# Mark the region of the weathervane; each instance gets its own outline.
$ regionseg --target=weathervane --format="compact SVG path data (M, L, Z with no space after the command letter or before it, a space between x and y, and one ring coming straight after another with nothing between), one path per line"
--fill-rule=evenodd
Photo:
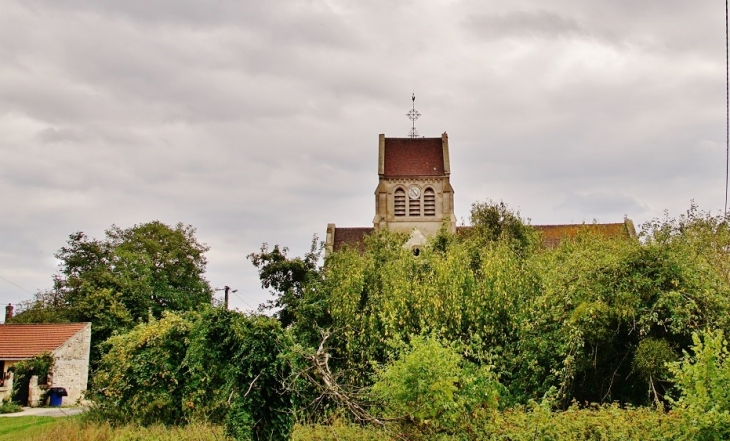
M415 93L413 93L412 96L413 107L406 115L412 122L412 128L409 133L409 138L418 138L418 133L415 127L415 122L421 115L415 108Z

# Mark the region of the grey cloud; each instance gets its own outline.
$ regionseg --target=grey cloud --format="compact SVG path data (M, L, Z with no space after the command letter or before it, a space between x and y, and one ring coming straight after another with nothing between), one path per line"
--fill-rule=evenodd
M53 127L50 127L38 132L37 136L40 141L47 144L60 143L70 143L83 141L88 139L88 135L78 130L65 128L58 129Z
M4 215L0 223L0 265L13 270L9 278L26 287L48 287L55 265L51 257L70 233L79 229L99 237L113 222L123 227L152 220L192 223L211 248L209 272L213 285L237 285L254 306L266 298L245 255L267 242L290 246L294 255L307 251L312 233L323 234L328 221L343 226L369 226L373 213L373 191L377 183L377 135L406 136L411 123L403 116L410 107L410 93L415 88L421 135L450 134L452 177L456 192L457 218L465 217L473 200L502 199L538 223L561 223L594 219L613 223L626 213L639 223L668 209L680 213L694 197L701 207L715 208L724 191L724 66L721 54L724 23L707 2L599 2L527 0L519 4L493 1L330 2L320 1L245 2L33 1L7 3L0 24L0 96L0 198ZM0 301L17 296L0 283Z
M554 38L580 36L586 36L590 33L573 18L557 14L544 10L536 11L512 11L501 14L476 15L468 18L466 22L467 27L476 34L485 39L492 40L510 38Z
M584 211L592 213L596 216L609 215L626 215L630 214L634 216L643 214L648 211L648 207L640 203L632 197L618 193L612 193L601 192L597 193L571 193L567 195L563 201L555 207L559 209L568 209L576 211Z

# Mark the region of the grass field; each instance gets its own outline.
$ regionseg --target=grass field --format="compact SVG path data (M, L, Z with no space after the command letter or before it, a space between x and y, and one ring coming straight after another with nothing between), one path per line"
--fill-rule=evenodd
M60 419L49 417L36 417L30 416L28 417L6 417L0 418L0 441L15 441L34 440L41 439L41 434L51 426L59 423Z
M24 417L0 418L0 441L62 440L87 441L210 441L225 441L231 439L224 436L222 427L209 425L195 424L183 427L171 427L155 426L147 428L132 426L113 427L107 424L86 423L82 416L60 418L44 417Z

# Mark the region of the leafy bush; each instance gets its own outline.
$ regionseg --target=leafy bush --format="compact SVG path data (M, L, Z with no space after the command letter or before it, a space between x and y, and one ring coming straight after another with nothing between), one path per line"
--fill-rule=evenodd
M472 418L484 409L496 409L499 396L499 384L488 366L479 367L467 362L452 347L444 346L434 337L416 337L398 357L377 373L376 380L371 389L373 397L382 404L384 414L387 418L401 420L405 430L413 436L453 431L462 420Z
M433 439L493 441L627 441L631 440L656 441L682 440L681 428L684 423L680 414L664 412L646 408L621 408L617 405L595 406L588 408L570 407L565 411L551 411L549 406L533 404L474 418L461 420L450 434L431 434L423 439ZM404 433L400 427L391 424L383 428L363 427L336 421L331 425L296 425L291 438L296 441L359 441L419 439L411 433Z
M203 312L190 335L190 344L183 364L186 378L183 406L187 421L201 420L216 423L225 423L227 433L239 440L287 439L291 428L291 406L288 395L283 389L282 382L286 376L285 366L279 359L279 355L284 349L281 324L273 318L257 315L246 315L218 308L211 308Z
M32 376L37 376L39 385L47 384L48 373L52 370L55 363L55 357L49 352L45 352L30 359L21 361L13 365L9 370L13 372L14 376L13 383L12 400L18 404L23 405L28 405L28 390L30 382Z
M0 414L15 413L19 412L23 410L22 406L16 403L14 403L8 400L3 400L1 404L0 405Z
M688 439L706 440L727 439L730 435L730 376L730 353L722 331L707 331L693 336L692 356L684 350L684 360L668 365L674 377L675 384L681 396L673 403L675 407L682 410L687 422L683 429Z
M108 350L101 360L93 382L96 391L94 413L99 415L101 420L108 420L118 422L133 422L145 425L157 423L174 424L183 422L184 415L181 407L185 377L182 365L188 346L189 336L197 318L193 313L184 314L167 313L161 320L152 319L149 323L140 324L128 333L114 336L107 341Z
M218 308L207 308L199 313L166 313L162 319L139 325L130 332L109 338L107 350L93 379L97 394L92 415L96 415L98 420L147 425L158 424L178 424L198 422L225 423L226 431L237 439L284 439L288 437L291 425L290 401L280 385L285 375L279 362L281 327L276 320L265 316L247 315Z

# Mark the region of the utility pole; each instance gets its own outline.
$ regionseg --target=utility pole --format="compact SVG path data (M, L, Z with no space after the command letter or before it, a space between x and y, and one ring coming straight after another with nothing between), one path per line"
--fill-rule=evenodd
M224 291L224 307L227 311L229 308L229 293L235 293L239 290L237 289L233 289L233 290L228 286L227 285L222 288L217 288L213 290L217 292L220 291Z
M227 311L229 308L229 292L231 293L235 293L239 290L236 290L238 289L232 290L228 285L224 286L224 307Z

